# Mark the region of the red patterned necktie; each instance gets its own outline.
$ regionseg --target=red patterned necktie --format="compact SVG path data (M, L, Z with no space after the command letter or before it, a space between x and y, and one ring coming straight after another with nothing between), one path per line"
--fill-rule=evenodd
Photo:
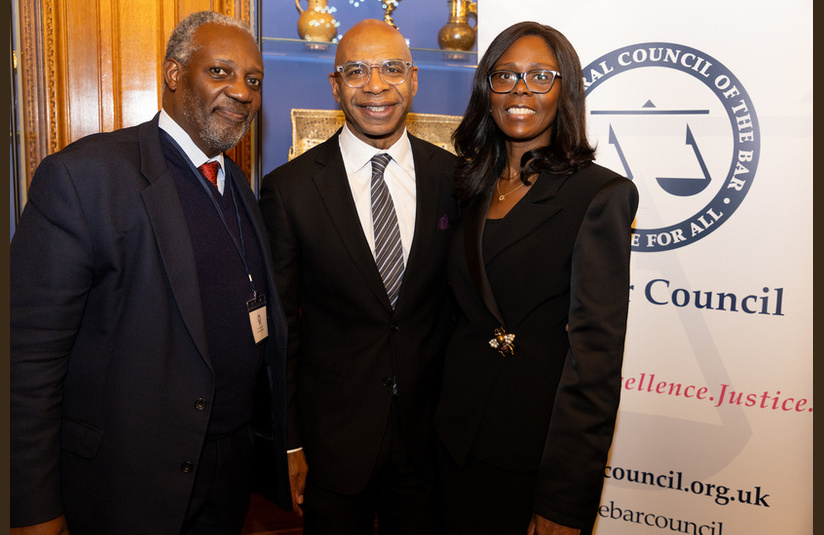
M220 165L218 161L209 161L198 167L198 168L203 175L217 188L217 182L218 172Z

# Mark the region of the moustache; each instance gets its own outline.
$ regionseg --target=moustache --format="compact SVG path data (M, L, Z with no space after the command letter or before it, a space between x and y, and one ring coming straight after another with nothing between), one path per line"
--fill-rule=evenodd
M243 117L243 121L247 121L251 119L250 106L226 100L228 101L217 102L214 106L212 110L213 113L223 110L230 113L239 115Z

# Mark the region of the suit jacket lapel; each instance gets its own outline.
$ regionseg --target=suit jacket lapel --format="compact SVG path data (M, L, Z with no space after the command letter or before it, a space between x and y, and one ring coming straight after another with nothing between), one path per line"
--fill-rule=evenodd
M488 280L483 259L482 242L483 231L493 191L491 191L478 199L466 212L463 240L466 259L469 273L476 289L482 301L501 326L506 325L500 311Z
M141 172L151 184L141 192L154 232L160 254L174 298L182 318L196 346L209 367L212 366L209 355L194 253L188 231L188 227L172 175L167 166L159 138L158 115L153 120L140 126L139 140L141 155Z
M443 170L434 168L432 162L432 152L422 140L409 135L411 144L415 169L416 203L415 229L398 300L397 308L401 307L405 296L410 292L406 272L416 273L416 264L431 261L429 254L431 241L434 236L439 211L442 207L438 200L444 184L434 178L442 175Z
M320 146L315 157L315 168L311 173L311 177L322 199L341 241L347 250L353 263L369 288L386 308L391 309L391 305L361 224L352 195L338 141L339 132Z
M527 194L500 223L500 229L503 239L499 239L485 251L486 263L491 262L497 255L537 227L556 215L562 210L562 206L552 202L569 176L559 176L546 172L541 174Z
M486 274L486 263L491 262L497 255L547 220L562 211L562 206L551 204L567 177L543 173L523 199L515 206L501 223L500 231L504 236L488 249L485 263L482 245L483 231L494 190L488 192L474 203L465 216L464 241L464 249L469 272L475 287L486 307L501 325L506 326Z

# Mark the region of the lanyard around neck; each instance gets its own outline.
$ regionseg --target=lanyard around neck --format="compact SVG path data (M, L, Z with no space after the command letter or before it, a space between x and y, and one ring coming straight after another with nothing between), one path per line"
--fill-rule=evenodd
M246 260L245 247L240 215L234 186L232 178L228 172L224 171L224 194L228 188L231 194L236 217L238 238L231 232L223 212L215 198L212 190L217 191L214 186L207 182L204 176L194 165L176 141L169 134L169 138L184 157L190 169L212 203L244 266L249 282L253 298L257 298L257 293L255 288L253 279Z

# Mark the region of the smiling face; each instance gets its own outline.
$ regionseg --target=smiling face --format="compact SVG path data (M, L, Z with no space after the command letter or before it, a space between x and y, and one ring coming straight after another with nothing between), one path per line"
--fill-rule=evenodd
M378 69L374 68L367 83L361 87L353 88L346 85L339 74L334 72L329 75L333 95L344 113L348 127L356 137L377 148L387 149L400 137L404 130L406 117L417 89L417 67L413 67L406 80L400 84L394 85L384 82L378 73ZM411 54L401 34L382 21L364 20L352 27L343 37L338 46L335 61L337 66L357 61L375 66L386 60L398 59L411 62Z
M195 143L207 156L212 157L235 146L248 130L254 117L261 105L261 86L264 68L261 55L251 35L235 27L208 22L197 29L192 40L195 49L186 66L173 59L168 59L163 66L167 91L164 95L164 109L190 136Z
M551 140L553 127L557 114L562 85L557 78L550 91L542 94L532 93L526 86L523 80L519 80L515 87L508 93L500 94L490 92L491 116L506 138L507 143L519 145L523 151L548 146ZM559 71L559 66L556 56L548 44L540 36L528 35L517 40L505 51L494 65L492 70L509 70L517 72L524 72L541 69Z

